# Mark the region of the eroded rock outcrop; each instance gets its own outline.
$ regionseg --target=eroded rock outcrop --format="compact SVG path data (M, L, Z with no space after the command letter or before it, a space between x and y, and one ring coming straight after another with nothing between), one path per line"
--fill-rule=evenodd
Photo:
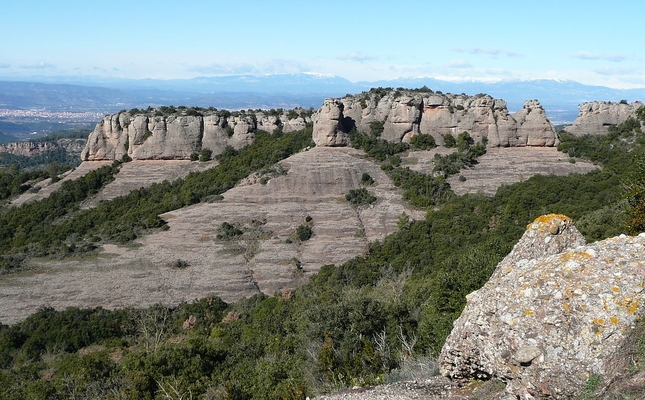
M201 110L199 113L181 109L169 114L165 114L158 110L148 110L137 113L122 112L104 117L97 125L89 137L86 145L81 154L83 161L109 160L120 159L126 154L133 159L143 160L154 159L189 159L191 154L207 147L216 155L222 152L227 145L238 149L252 142L258 129L272 132L278 128L286 132L304 129L311 121L309 110L298 109L280 114L260 111L236 112Z
M0 145L0 153L9 153L14 155L27 156L31 156L48 151L63 149L69 153L80 153L83 149L86 143L87 139L69 138L63 138L52 141L30 141L14 142Z
M343 118L344 120L343 111L344 106L342 102L336 99L326 99L320 109L314 114L313 119L314 127L312 137L316 145L329 147L346 146L348 142L348 138L347 134L348 130L344 125Z
M566 127L566 131L576 135L593 134L606 134L611 126L615 126L624 122L629 118L636 118L636 111L645 105L641 102L636 102L630 103L624 102L609 102L595 101L584 103L579 105L579 115L572 125Z
M438 144L444 144L444 135L449 134L455 136L466 130L476 142L486 139L489 147L528 146L554 146L559 143L556 132L538 101L532 100L526 102L523 109L513 114L509 114L506 102L486 95L471 96L436 93L429 91L386 91L380 88L372 91L339 99L327 99L325 103L314 115L314 130L318 145L338 146L340 141L328 139L341 137L354 126L359 132L370 133L375 122L383 125L382 138L392 142L409 141L413 135L424 134L432 135Z
M527 227L526 233L508 256L499 264L490 280L479 290L467 296L467 305L442 349L440 360L442 374L452 379L461 380L497 378L507 383L507 391L522 398L570 398L579 392L593 375L602 376L604 381L611 382L625 365L621 364L620 351L637 318L641 316L645 270L645 234L635 237L620 236L587 245L568 217L560 215L547 215L539 218Z

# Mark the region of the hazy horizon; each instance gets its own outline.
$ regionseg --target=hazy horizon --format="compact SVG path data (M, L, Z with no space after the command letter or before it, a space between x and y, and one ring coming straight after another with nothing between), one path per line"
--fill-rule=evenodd
M193 77L254 74L312 73L331 74L355 82L429 77L442 80L488 82L537 79L571 80L585 84L624 89L645 87L643 46L638 39L645 6L638 2L620 0L610 3L592 0L583 4L550 0L539 3L496 2L494 8L488 3L469 1L458 3L414 0L401 4L360 1L348 2L302 3L284 0L269 2L248 1L226 2L192 1L179 5L173 2L143 0L133 3L122 0L89 2L65 1L48 4L33 0L6 4L0 19L0 32L5 39L0 46L0 76L10 79L33 76L82 76L136 79L189 79Z

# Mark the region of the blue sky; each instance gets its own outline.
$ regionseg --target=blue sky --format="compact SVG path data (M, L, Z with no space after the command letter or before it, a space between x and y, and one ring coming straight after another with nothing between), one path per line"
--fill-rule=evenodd
M388 79L403 77L432 77L451 80L567 79L618 88L645 87L645 58L643 33L645 2L638 0L480 1L378 1L286 1L196 1L130 0L126 1L4 0L0 15L0 77L22 77L44 75L90 75L129 78L187 78L202 76L311 72L337 75L353 81Z

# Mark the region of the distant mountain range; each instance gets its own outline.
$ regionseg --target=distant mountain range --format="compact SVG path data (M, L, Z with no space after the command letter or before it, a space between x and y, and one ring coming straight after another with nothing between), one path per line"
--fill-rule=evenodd
M374 87L391 87L418 88L423 86L446 93L487 94L507 101L510 111L522 109L524 100L538 99L545 108L550 119L556 124L571 123L578 115L577 105L584 102L597 100L612 101L626 100L630 102L645 99L645 88L625 90L586 85L573 81L535 80L488 83L471 81L457 82L444 81L431 78L413 78L370 82L366 81L354 82L332 75L303 73L258 76L244 75L165 80L153 79L128 79L66 76L60 77L32 77L19 81L0 77L0 108L21 109L41 108L50 110L93 111L111 112L128 108L167 105L181 105L235 109L319 107L326 97L339 97L362 92Z

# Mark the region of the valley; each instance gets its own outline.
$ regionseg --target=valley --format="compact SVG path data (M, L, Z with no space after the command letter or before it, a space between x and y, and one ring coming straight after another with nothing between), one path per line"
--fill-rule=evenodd
M279 163L286 173L263 176L255 174L224 194L221 201L202 203L161 215L170 229L147 235L126 246L104 245L99 254L83 259L33 259L24 273L0 276L0 322L14 324L44 305L60 309L72 306L116 308L121 307L146 307L158 303L170 305L214 295L230 302L261 292L268 294L291 290L303 283L323 265L343 263L365 252L369 242L380 240L397 230L397 219L404 212L414 219L425 219L425 211L411 208L401 199L401 193L377 164L365 157L363 151L350 148L316 147L290 157ZM569 164L567 157L553 148L491 148L474 168L462 171L467 180L463 182L453 176L450 182L457 194L482 192L487 195L493 194L498 186L523 180L535 174L563 175L588 171L597 168L584 160ZM148 160L124 163L115 180L82 205L87 207L165 179L171 180L214 166L217 162L165 161ZM373 206L354 208L343 198L350 190L360 188L362 173L368 173L376 183L366 188L379 199ZM440 147L429 151L410 151L402 157L402 164L420 172L431 173L434 154L454 151ZM85 163L56 184L46 185L36 193L26 193L14 201L14 205L44 197L67 179L73 179L110 162L94 161ZM302 243L294 238L294 233L308 215L312 218L314 237ZM240 227L244 234L237 238L217 240L220 227L224 222ZM187 261L187 268L172 268L176 260Z

